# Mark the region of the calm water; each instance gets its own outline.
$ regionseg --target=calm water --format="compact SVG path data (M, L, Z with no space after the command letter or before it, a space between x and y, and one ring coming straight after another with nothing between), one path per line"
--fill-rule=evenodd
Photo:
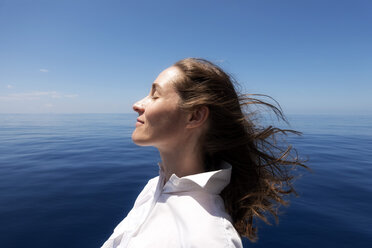
M131 142L130 137L134 125L135 115L111 114L88 114L84 115L0 115L0 247L10 248L15 247L64 247L99 247L109 236L119 221L125 216L132 206L136 197L149 178L157 175L159 156L154 149L137 147ZM303 137L294 137L290 139L302 155L308 157L313 172L302 171L304 175L295 182L300 197L291 199L291 206L282 209L279 225L268 226L260 225L258 242L253 244L244 239L244 247L369 247L372 242L372 116L322 116L298 115L289 117L292 127L304 132Z

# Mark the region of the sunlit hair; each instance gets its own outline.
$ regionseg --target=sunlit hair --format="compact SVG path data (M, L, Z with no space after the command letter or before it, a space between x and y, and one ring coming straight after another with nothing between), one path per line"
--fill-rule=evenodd
M293 171L298 165L306 167L299 159L295 150L280 139L288 133L300 134L296 131L282 129L271 126L263 126L256 120L257 107L263 106L271 110L281 119L285 120L279 105L274 105L262 100L262 95L242 94L237 93L236 82L218 66L204 59L188 58L177 62L173 65L180 69L184 74L173 83L181 99L179 107L185 111L191 111L202 106L207 106L210 110L208 120L208 128L201 140L201 148L203 152L206 171L217 170L223 160L232 165L232 173L230 183L221 193L227 212L231 215L234 226L241 236L245 236L252 241L257 240L257 220L261 219L268 224L270 214L277 222L278 216L278 207L288 203L284 196L295 192L292 182L294 175Z

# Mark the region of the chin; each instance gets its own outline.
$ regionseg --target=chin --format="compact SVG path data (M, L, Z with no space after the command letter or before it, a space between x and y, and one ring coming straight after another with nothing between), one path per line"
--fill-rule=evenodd
M139 135L136 135L134 131L132 135L132 140L136 145L141 146L151 146L146 138L142 137L139 137Z

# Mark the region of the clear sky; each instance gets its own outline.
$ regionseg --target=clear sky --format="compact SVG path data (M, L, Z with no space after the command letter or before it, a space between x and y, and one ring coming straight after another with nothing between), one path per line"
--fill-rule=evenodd
M81 1L77 0L0 0L0 113L131 113L132 103L146 95L152 82L161 71L178 60L187 57L203 57L219 64L235 77L241 84L246 92L268 94L280 102L285 113L301 113L372 114L372 1L350 0L189 0L185 1L141 0L126 1L122 0Z

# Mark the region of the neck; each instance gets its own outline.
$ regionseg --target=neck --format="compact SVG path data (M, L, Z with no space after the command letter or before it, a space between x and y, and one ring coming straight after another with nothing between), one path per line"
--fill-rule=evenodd
M171 175L175 174L179 177L200 173L204 172L204 166L203 157L199 148L196 146L181 144L178 148L174 148L170 150L164 150L158 149L162 160L161 167L164 172L165 178L165 182L167 182Z

